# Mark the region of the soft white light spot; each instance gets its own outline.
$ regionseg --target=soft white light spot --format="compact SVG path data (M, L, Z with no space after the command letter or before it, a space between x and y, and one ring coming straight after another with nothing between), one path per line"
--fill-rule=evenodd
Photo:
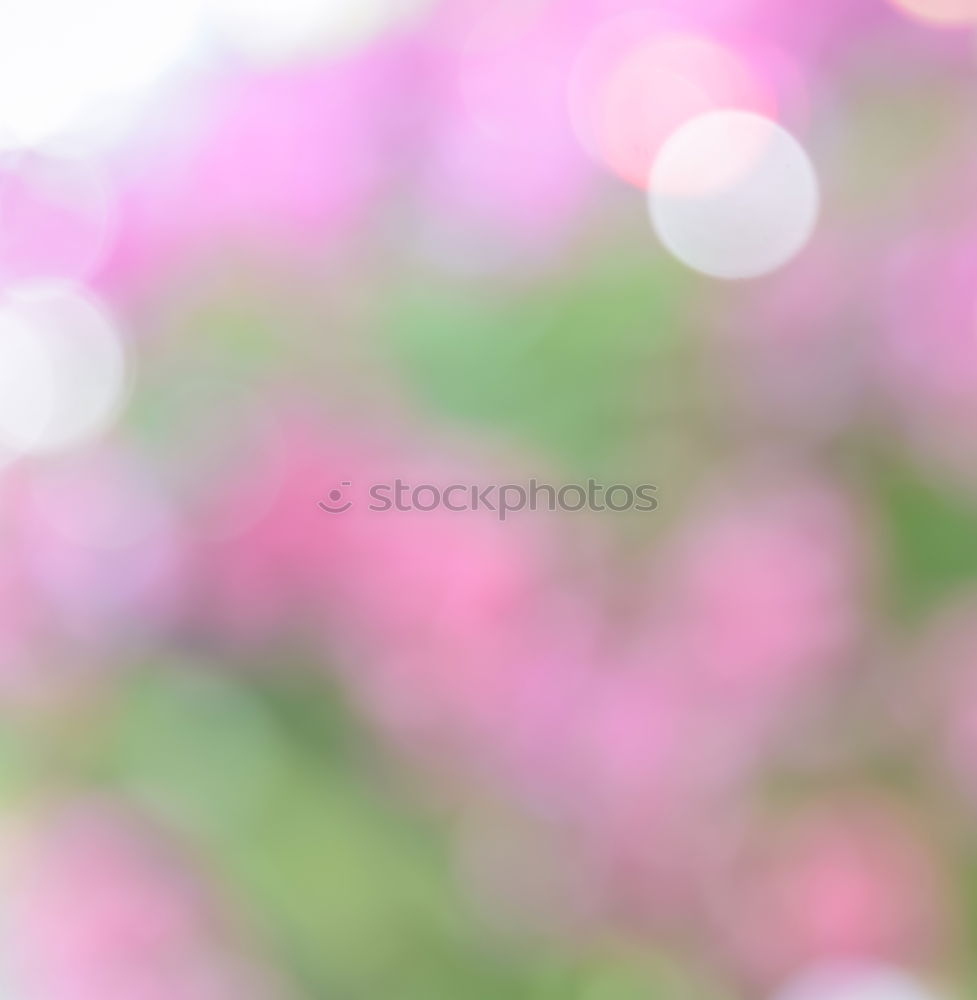
M1 310L0 315L0 446L7 455L27 451L39 440L54 408L55 393L53 373L42 343L35 335L28 322L11 310Z
M101 310L89 300L74 292L46 292L10 299L0 307L0 448L15 453L40 453L58 451L97 436L115 417L125 391L125 368L123 351L118 333Z
M804 973L775 996L774 1000L942 1000L938 996L906 973L884 966L838 963L821 966Z
M421 8L421 0L263 0L201 0L215 28L247 56L262 62L279 62L310 53L344 49L359 44Z
M665 143L655 161L650 177L649 204L653 225L667 249L689 267L717 278L735 279L755 277L772 272L790 261L808 242L817 221L819 202L818 182L809 158L796 140L779 125L757 114L739 111L716 111L697 117L675 131Z
M196 0L163 0L159 3L121 0L4 0L0 44L0 140L19 145L33 144L55 136L102 128L107 120L117 118L194 45L199 28Z

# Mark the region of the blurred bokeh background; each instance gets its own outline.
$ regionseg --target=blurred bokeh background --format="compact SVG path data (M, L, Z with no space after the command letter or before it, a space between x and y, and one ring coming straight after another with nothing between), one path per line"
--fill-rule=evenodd
M966 1000L977 983L977 1L940 0L1 0L0 23L0 998L22 1000ZM410 483L655 484L656 511L369 511L367 487L400 479ZM337 496L352 509L333 515L318 505Z

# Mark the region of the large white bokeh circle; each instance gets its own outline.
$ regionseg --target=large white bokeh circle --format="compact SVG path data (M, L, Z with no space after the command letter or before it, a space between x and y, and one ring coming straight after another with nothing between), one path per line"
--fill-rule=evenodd
M14 296L0 303L0 452L7 456L61 451L97 437L112 423L123 401L127 383L125 356L120 335L106 313L93 299L75 291L51 289L24 296Z
M710 112L694 118L676 130L664 144L652 168L649 187L649 207L654 228L665 247L687 266L713 277L728 279L752 278L773 272L790 261L807 244L817 223L820 199L817 177L807 154L794 137L777 123L752 112L725 110Z

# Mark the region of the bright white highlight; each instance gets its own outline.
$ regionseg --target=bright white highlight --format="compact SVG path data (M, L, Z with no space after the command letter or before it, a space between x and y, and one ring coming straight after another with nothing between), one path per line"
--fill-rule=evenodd
M119 335L103 312L90 300L72 292L40 292L36 295L11 298L0 307L0 450L15 454L55 452L94 438L110 424L120 407L126 386L124 356Z
M689 267L716 278L735 279L757 277L774 271L792 259L808 242L816 225L819 207L819 190L816 174L805 151L785 129L761 115L740 111L717 111L698 116L675 131L663 145L650 174L649 205L653 226L667 249Z
M273 0L200 0L216 30L249 57L262 62L277 62L312 53L340 50L357 45L415 12L421 5L421 0Z
M813 969L802 975L775 996L774 1000L942 1000L904 972L883 966L838 963L834 965L826 965Z
M96 132L131 109L134 101L195 44L199 26L195 0L164 0L157 2L121 0L4 0L0 36L0 144L30 145L65 134Z

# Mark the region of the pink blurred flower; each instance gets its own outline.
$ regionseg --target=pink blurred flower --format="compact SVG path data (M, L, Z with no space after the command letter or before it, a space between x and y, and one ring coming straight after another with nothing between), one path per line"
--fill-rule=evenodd
M588 199L592 170L573 138L566 110L566 91L575 54L583 38L579 4L545 4L531 7L507 0L490 8L464 0L445 5L427 33L432 55L434 116L431 120L426 151L418 172L422 213L434 215L421 224L427 251L455 267L478 267L481 255L493 252L502 260L552 256L565 244Z
M117 651L132 643L162 636L173 624L182 599L184 550L178 522L145 469L131 454L107 448L9 469L0 480L0 506L6 526L3 586L11 588L12 600L1 602L0 641L13 647L5 661L7 694L45 692L77 679L91 669L104 670Z
M737 805L759 777L770 748L789 739L798 721L826 702L857 637L859 586L864 557L854 539L855 520L844 498L826 484L785 479L776 487L744 487L745 497L724 496L690 515L655 564L657 587L647 598L647 611L614 656L593 658L587 684L576 686L577 698L556 739L570 765L564 772L564 795L596 865L609 865L617 894L638 901L646 915L679 921L694 911L710 866L721 857Z
M206 585L198 609L218 634L255 643L290 630L317 640L364 713L399 753L464 781L474 775L564 825L585 871L613 910L624 897L646 917L679 920L695 911L704 865L719 859L732 804L755 781L772 740L788 739L796 722L825 702L856 639L865 548L856 538L856 516L841 493L815 479L768 475L736 495L724 492L690 514L653 565L657 585L638 597L639 617L611 625L594 590L560 576L560 523L539 512L502 523L491 513L368 511L365 484L388 481L393 463L405 481L439 483L470 478L403 450L318 442L316 435L293 424L226 495L232 522L234 501L256 512L249 528L201 549ZM343 514L326 514L316 503L347 477L355 484L343 493L355 506ZM599 529L592 519L578 533L577 543ZM492 475L468 468L472 482Z
M4 219L0 234L0 283L7 285L84 280L97 269L112 237L114 226L114 204L108 183L95 164L79 157L60 156L40 151L19 151L0 154L0 215Z
M832 439L858 419L871 371L871 302L866 302L865 289L875 283L875 266L868 259L867 241L858 239L847 226L843 234L822 229L816 242L773 281L758 284L744 302L731 309L724 298L711 307L702 322L714 324L724 332L712 351L711 363L739 420L779 437L820 443Z
M203 883L158 833L110 803L80 802L53 812L25 831L26 843L18 858L8 901L11 924L10 971L18 990L39 1000L235 1000L272 996L257 970L230 951Z
M319 624L346 573L363 572L348 560L346 536L352 531L353 512L332 516L317 505L344 481L356 482L358 489L372 481L377 469L371 444L317 432L309 421L284 418L269 429L255 432L243 463L203 470L196 498L189 501L195 525L195 570L196 592L189 611L193 630L204 630L240 646L259 645L295 632L325 630L326 623Z
M846 499L829 485L786 479L772 490L745 484L745 497L733 497L689 520L687 530L676 537L658 572L665 596L654 614L694 698L706 707L719 706L724 713L776 722L779 711L800 706L841 663L857 637L860 582L864 567L865 546L859 541L854 513Z
M952 236L930 231L903 240L890 258L880 299L884 304L880 320L877 366L881 386L894 414L922 458L963 480L972 479L969 468L973 442L972 428L977 420L977 295L974 290L977 277L973 240L963 232Z
M917 754L927 765L935 787L942 785L949 799L977 808L977 628L974 623L974 594L965 593L939 610L917 639L902 666L906 680L891 693L900 736L916 748Z
M203 83L178 98L169 115L179 122L146 137L137 151L119 159L120 223L115 248L98 280L121 295L140 290L173 273L190 274L193 267L230 253L272 264L318 260L365 218L372 199L379 198L383 183L392 178L405 128L398 110L409 97L416 61L410 45L390 43L340 61L264 71L237 71Z
M933 948L946 937L940 914L945 912L936 862L910 816L868 799L808 808L778 826L754 829L731 885L727 885L720 931L736 962L748 979L767 983L783 981L792 974L820 962L859 960L887 961L904 966L933 957Z

